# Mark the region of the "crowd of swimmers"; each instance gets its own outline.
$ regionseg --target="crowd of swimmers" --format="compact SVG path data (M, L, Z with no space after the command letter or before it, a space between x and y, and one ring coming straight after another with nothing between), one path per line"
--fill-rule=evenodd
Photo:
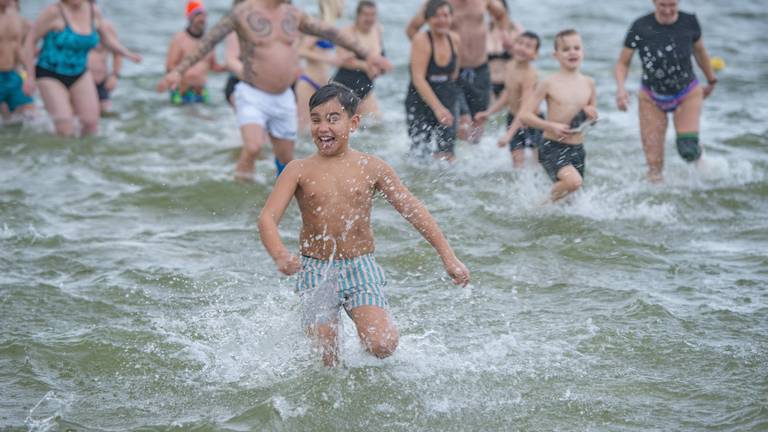
M401 182L390 165L375 156L350 149L350 134L359 127L361 116L381 117L373 88L377 78L393 69L385 55L376 2L359 0L352 25L338 30L335 25L343 10L344 0L319 0L320 17L311 16L287 0L237 0L217 23L207 30L207 12L201 1L190 0L186 7L187 27L173 36L167 55L166 73L156 88L177 105L208 102L207 78L210 72L229 72L224 95L235 111L243 142L235 176L251 180L256 161L267 139L272 143L278 178L259 218L259 235L281 273L298 275L297 289L306 301L305 326L319 343L327 366L338 363L338 309L343 306L355 324L364 347L377 357L388 357L397 347L398 333L381 288L387 281L375 258L370 215L374 193L381 193L434 247L454 283L469 284L469 271L454 253L432 216ZM542 49L540 36L509 19L508 5L503 0L426 0L405 27L411 46L409 65L410 78L405 99L407 131L412 151L448 161L455 159L457 140L478 144L489 117L506 110L507 127L497 143L510 151L514 167L524 166L528 154L532 163L539 163L553 182L550 198L555 201L581 188L585 173L585 133L598 119L595 81L579 71L585 52L582 36L573 28L556 33L552 52L560 68L542 80L534 64ZM17 1L0 0L0 99L6 116L27 116L34 111L32 96L38 91L57 134L67 136L97 133L99 117L110 112L109 94L117 87L124 57L138 63L142 58L120 43L113 25L103 18L94 0L61 0L46 7L31 24L20 16ZM617 109L626 110L630 102L625 82L635 50L643 63L642 90L638 96L641 139L651 181L661 181L668 113L672 115L677 134L676 147L683 160L697 164L703 154L698 135L702 105L717 83L696 16L679 10L679 0L652 0L654 11L633 22L615 67ZM280 239L278 225L289 203L296 198L302 217L299 258ZM306 159L293 160L296 135L309 132L317 151ZM330 274L335 275L330 297L317 303ZM213 48L224 41L225 60L218 64ZM704 73L704 86L695 78L692 57Z

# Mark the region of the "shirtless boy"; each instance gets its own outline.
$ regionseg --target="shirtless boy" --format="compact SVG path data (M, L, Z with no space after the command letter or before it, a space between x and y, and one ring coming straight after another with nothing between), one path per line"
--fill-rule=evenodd
M340 34L339 30L307 15L287 0L237 0L230 11L202 38L200 48L185 57L181 63L168 73L158 86L159 91L178 86L183 73L213 50L215 46L234 30L238 35L243 65L242 81L237 84L235 90L236 110L243 140L243 146L236 169L236 178L246 180L252 179L255 163L267 133L273 143L278 175L287 163L293 159L294 141L297 134L296 105L291 86L300 74L300 66L296 42L300 33L318 36L350 50L358 57L367 60L370 69L375 76L383 70L391 68L391 64L374 51L370 53L348 36Z
M457 32L462 42L463 48L459 56L460 77L459 82L463 96L460 101L461 116L458 134L460 138L468 140L473 143L478 143L483 133L484 123L473 120L478 112L488 109L490 103L491 89L491 82L487 51L487 39L488 27L484 21L487 12L496 23L504 28L509 27L509 19L506 9L500 0L450 0L453 10L453 30ZM425 23L424 12L425 3L418 12L411 20L407 27L406 32L411 39Z
M10 114L33 110L33 99L23 92L23 80L16 69L21 62L21 55L22 43L25 32L25 22L18 12L17 5L11 0L0 0L0 104L6 104Z
M360 117L356 112L359 99L347 88L331 83L319 89L310 100L311 134L318 152L307 158L291 162L279 178L260 215L259 228L262 243L275 262L279 271L287 275L299 273L297 290L303 298L317 292L327 274L324 270L331 267L338 271L338 279L331 294L336 310L342 305L356 326L358 335L366 350L378 358L389 357L398 345L398 330L387 308L387 302L381 289L386 283L384 272L374 259L374 241L371 223L371 213L375 193L380 192L404 218L410 222L437 251L448 274L456 284L469 284L469 271L456 256L430 213L401 182L392 168L381 159L349 148L349 136L359 125ZM305 320L306 331L320 342L324 364L329 367L338 364L338 314L324 322ZM300 234L300 258L289 251L280 239L278 225L286 209L295 196L300 210L303 224Z
M535 152L541 139L541 131L527 127L516 116L524 100L532 95L538 79L538 73L531 62L537 58L540 45L540 38L534 32L526 31L517 37L513 45L513 59L506 67L504 88L496 101L488 111L479 112L476 116L476 121L484 122L491 115L501 110L506 104L507 110L507 131L498 141L499 148L509 145L514 167L518 168L523 166L525 158L525 147L532 148Z
M593 122L597 120L595 83L593 79L580 73L580 66L583 59L582 41L579 33L572 29L560 31L556 36L554 56L560 64L560 70L537 85L532 97L525 100L518 115L524 124L544 131L543 140L539 149L539 159L546 172L555 183L551 191L551 200L555 201L581 188L585 165L585 152L583 146L583 134L574 129L577 125L573 123L579 116L587 117L582 121ZM540 119L536 113L541 102L546 99L547 105L547 120Z
M166 72L170 72L180 64L185 57L199 49L201 45L201 39L205 32L207 14L201 2L192 0L187 3L186 14L189 23L186 29L174 35L167 54L166 63ZM209 100L206 85L209 71L219 72L226 71L225 67L216 62L214 53L210 52L199 61L185 71L180 84L177 88L171 90L170 99L173 105L184 105L194 103L205 103Z

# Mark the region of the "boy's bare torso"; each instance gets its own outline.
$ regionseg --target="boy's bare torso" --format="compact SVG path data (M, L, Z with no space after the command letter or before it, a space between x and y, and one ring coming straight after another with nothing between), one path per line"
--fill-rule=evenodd
M569 124L573 118L590 102L592 94L592 79L580 73L566 74L559 72L545 80L547 91L546 99L548 108L547 119L554 122ZM574 134L561 141L568 144L580 144L584 141L582 134ZM550 131L545 131L544 138L553 140L557 140L561 137L552 137Z
M535 69L530 63L520 64L513 61L507 64L505 87L507 90L507 103L508 111L512 114L516 114L519 110L522 104L523 95L523 89L528 85L532 85L536 83L538 75Z
M297 162L300 166L300 174L295 195L302 215L303 224L300 235L300 251L304 255L320 259L337 258L350 258L374 252L374 240L371 225L371 216L374 194L383 181L381 167L383 162L374 157L357 151L349 150L343 155L332 159L316 155Z

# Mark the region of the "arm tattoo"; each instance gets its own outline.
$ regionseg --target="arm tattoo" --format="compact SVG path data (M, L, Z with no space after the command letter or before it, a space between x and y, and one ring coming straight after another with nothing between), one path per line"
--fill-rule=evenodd
M222 41L235 27L235 21L231 13L222 18L214 27L203 36L200 46L196 51L184 57L182 61L176 66L175 70L183 75L188 69L204 58L214 49L215 45Z
M342 33L336 28L311 17L304 16L299 25L299 30L304 33L322 38L327 39L344 48L354 53L358 58L363 59L367 58L368 52L365 48L360 45L354 37Z

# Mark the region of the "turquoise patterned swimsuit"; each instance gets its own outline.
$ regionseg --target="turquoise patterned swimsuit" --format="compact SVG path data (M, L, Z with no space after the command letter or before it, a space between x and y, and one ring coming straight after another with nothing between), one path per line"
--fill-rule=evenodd
M40 52L36 69L37 78L53 78L59 80L68 88L86 72L88 52L100 43L99 35L95 28L93 7L91 3L92 29L90 34L85 35L77 33L73 30L60 3L59 8L66 25L62 31L51 31L46 34L43 41L43 46Z

